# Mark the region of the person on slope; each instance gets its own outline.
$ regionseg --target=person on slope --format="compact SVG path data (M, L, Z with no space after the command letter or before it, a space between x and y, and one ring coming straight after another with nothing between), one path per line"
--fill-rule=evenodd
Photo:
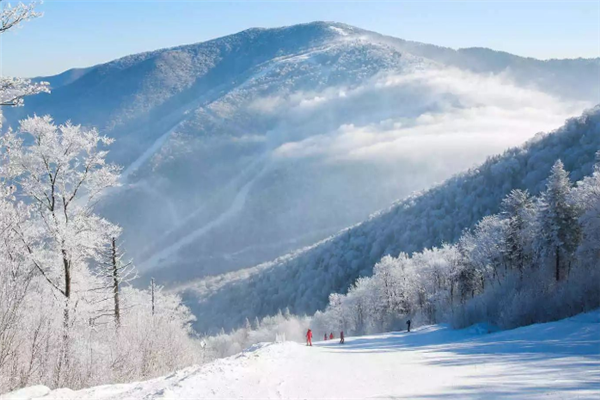
M334 334L332 333L330 333L329 339L332 340L334 339Z
M312 346L312 333L311 329L308 329L307 334L306 332L307 344L305 345L309 346Z
M342 330L340 333L340 344L344 344L345 342L344 337L344 333Z
M407 332L410 332L411 320L409 320L411 319L407 320L406 325L407 323Z
M328 338L326 332L324 335L324 341L327 341Z

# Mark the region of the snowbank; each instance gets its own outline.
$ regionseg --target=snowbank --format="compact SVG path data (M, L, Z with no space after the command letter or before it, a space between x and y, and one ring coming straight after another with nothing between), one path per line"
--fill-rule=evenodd
M366 398L383 397L406 398L545 398L598 398L600 388L600 310L560 321L530 326L508 331L488 333L493 327L478 325L462 330L454 330L442 325L424 327L410 333L396 332L371 336L348 338L343 346L336 341L320 342L311 347L291 342L258 344L237 355L201 366L194 366L154 380L129 384L102 386L79 391L64 389L49 392L47 388L38 386L11 393L1 399L92 399L241 398Z

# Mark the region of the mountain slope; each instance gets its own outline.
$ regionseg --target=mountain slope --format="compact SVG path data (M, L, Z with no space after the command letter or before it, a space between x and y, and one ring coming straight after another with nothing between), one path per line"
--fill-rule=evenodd
M455 332L444 326L426 326L408 334L397 332L374 336L347 338L343 347L335 341L317 343L312 348L291 342L258 344L238 355L202 366L194 366L163 377L145 382L117 385L108 385L77 391L62 389L51 391L43 387L27 388L6 396L6 400L38 398L51 399L92 399L235 398L431 398L446 397L467 399L522 398L540 399L569 398L592 399L600 389L598 370L600 366L600 313L597 311L556 322L534 325L513 330L487 334L486 326L476 326Z
M200 331L215 329L222 326L226 329L241 325L244 319L274 314L287 306L295 314L311 314L326 305L329 294L335 292L344 293L359 276L371 275L373 266L385 255L397 256L401 252L409 253L456 240L465 229L470 227L484 216L497 212L501 201L514 188L527 189L536 195L543 188L551 167L558 158L562 159L573 180L579 180L592 172L596 152L600 151L600 107L596 107L579 118L571 119L560 129L545 135L541 134L522 147L511 149L499 156L493 157L480 166L457 176L440 185L399 202L387 210L374 215L368 220L312 247L254 268L184 285L178 288L186 294L187 302L198 318L197 327Z
M10 125L26 114L51 114L57 119L97 126L102 132L117 139L109 157L125 167L124 184L99 206L102 214L123 226L127 250L147 276L152 275L164 283L183 281L255 265L315 242L363 220L373 212L414 191L425 189L509 146L518 145L538 131L551 129L599 99L593 88L600 86L600 60L564 60L540 61L482 49L455 50L391 38L342 24L318 22L275 29L253 29L206 42L134 55L86 69L73 70L49 79L54 92L30 98L24 108L5 112Z

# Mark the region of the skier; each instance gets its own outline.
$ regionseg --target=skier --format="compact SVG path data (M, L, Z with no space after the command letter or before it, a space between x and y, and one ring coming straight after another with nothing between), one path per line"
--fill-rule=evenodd
M407 323L407 331L410 332L410 330L411 320L409 320L411 319L407 320L406 325Z
M345 342L344 337L344 333L342 330L340 333L340 344L344 344Z
M306 346L312 346L312 332L310 328L309 328L306 334L307 342Z
M324 340L327 341L327 335L325 332L324 336Z
M330 333L329 339L332 340L334 339L334 334L332 333Z

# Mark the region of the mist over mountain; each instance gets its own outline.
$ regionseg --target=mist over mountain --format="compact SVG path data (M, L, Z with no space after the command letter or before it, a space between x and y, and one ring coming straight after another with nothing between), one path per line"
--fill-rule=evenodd
M14 126L21 117L35 113L96 127L117 140L110 153L111 160L124 165L123 184L99 205L103 214L124 227L126 248L142 271L164 283L184 281L252 266L321 240L343 228L361 222L373 212L417 190L425 189L511 146L518 145L539 132L556 128L566 119L599 102L600 59L539 61L481 48L455 50L396 39L343 24L319 22L274 29L251 29L215 40L129 56L102 65L69 71L49 78L53 93L30 98L24 108L5 111L7 122ZM431 243L451 239L451 235L432 236Z

